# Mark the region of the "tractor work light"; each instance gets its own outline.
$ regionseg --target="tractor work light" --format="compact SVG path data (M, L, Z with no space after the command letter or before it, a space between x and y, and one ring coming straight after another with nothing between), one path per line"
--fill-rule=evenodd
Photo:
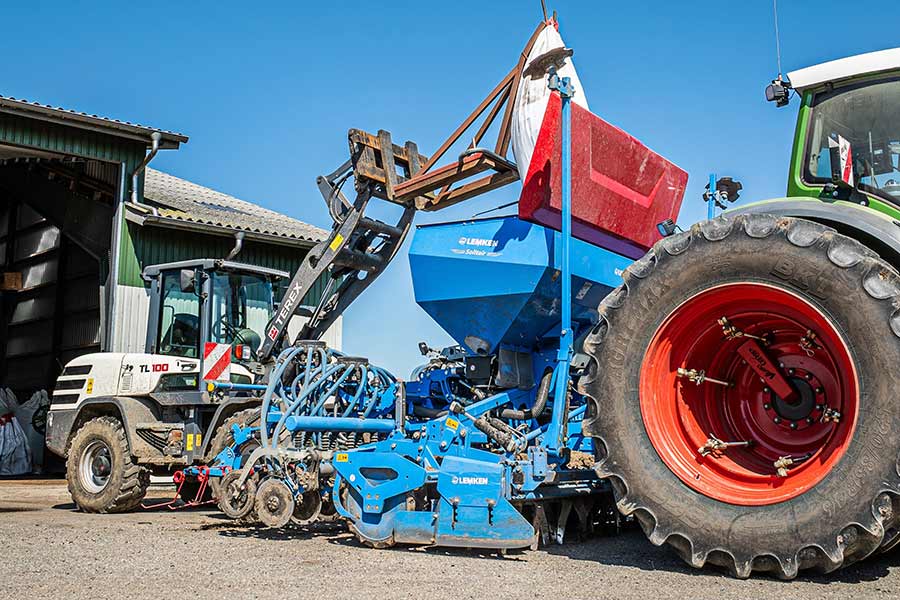
M779 77L771 82L765 89L766 100L770 102L775 102L778 108L788 105L790 98L791 86L789 82L783 80Z

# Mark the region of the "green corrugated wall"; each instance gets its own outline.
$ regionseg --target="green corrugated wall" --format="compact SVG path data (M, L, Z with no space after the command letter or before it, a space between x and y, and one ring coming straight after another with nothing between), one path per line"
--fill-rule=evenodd
M116 163L125 163L126 173L131 173L145 156L147 143L124 139L98 132L64 126L35 119L0 113L0 143L10 144ZM234 244L233 238L158 227L141 227L127 222L121 242L119 277L120 284L138 287L145 285L140 276L142 268L148 265L187 259L225 257ZM238 261L281 270L293 274L298 267L306 251L302 249L246 240ZM324 287L324 280L313 288L304 302L311 304L318 302ZM139 185L144 185L142 176Z
M144 157L146 150L146 143L122 139L109 135L77 128L63 126L36 119L30 119L4 113L0 113L0 142L100 160L118 163L126 162L126 171L131 172Z
M127 234L123 235L119 284L138 287L145 285L140 275L144 267L155 264L202 258L224 258L234 246L233 237L218 236L169 228L140 226L129 222L127 226ZM241 252L235 261L285 271L293 275L308 250L275 244L268 244L252 240L245 240ZM304 302L308 304L317 303L324 289L324 280L316 284Z

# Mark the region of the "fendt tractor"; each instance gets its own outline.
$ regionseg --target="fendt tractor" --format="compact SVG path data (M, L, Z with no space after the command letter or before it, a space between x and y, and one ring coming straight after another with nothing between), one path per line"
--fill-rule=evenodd
M217 503L228 516L274 528L326 518L343 520L363 543L377 548L399 544L511 549L561 541L580 532L617 529L624 517L638 523L654 544L669 543L691 566L718 565L743 578L755 571L792 579L802 568L827 572L890 548L900 539L900 412L896 403L900 357L900 192L896 177L900 152L900 49L872 53L801 70L772 82L766 96L784 106L795 91L801 98L787 197L744 206L681 231L675 224L687 181L686 172L590 112L555 18L539 24L513 69L432 155L423 155L412 141L395 145L389 132L349 132L350 159L317 182L335 223L328 238L311 251L265 330L256 358L267 367L253 384L208 380L205 399L254 398L261 406L236 414L222 434L223 446L213 460L176 473L180 486L216 484ZM523 187L513 214L418 226L408 254L416 301L457 343L439 350L420 343L425 362L404 381L361 357L343 355L320 342L322 331L390 264L407 236L416 212L438 210L519 180ZM285 339L286 324L316 279L328 276L327 290L295 340ZM736 199L737 182L713 178L706 201L724 205ZM395 204L396 224L372 219L365 210L376 203ZM117 474L134 463L116 447L104 467ZM451 148L465 148L442 167L438 163ZM487 131L497 131L496 145L482 146ZM466 131L477 128L470 144L457 144ZM96 440L81 430L82 446ZM342 192L352 180L353 200Z
M46 443L50 450L66 458L68 488L77 507L88 512L115 512L135 509L145 496L151 472L168 473L200 461L208 450L217 455L225 438L214 435L234 414L260 404L258 399L236 395L223 399L205 393L207 379L250 385L262 371L256 357L264 328L274 313L273 285L289 276L284 272L236 262L228 259L203 259L147 266L142 277L150 283L150 306L144 353L97 353L84 355L69 362L57 380L47 421ZM182 498L192 502L201 490L195 482L187 482L181 491Z

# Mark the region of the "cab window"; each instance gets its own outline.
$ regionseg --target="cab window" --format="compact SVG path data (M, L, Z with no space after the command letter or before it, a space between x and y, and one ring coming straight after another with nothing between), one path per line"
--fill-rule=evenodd
M177 270L162 273L161 296L157 350L159 354L192 358L199 358L200 324L200 299L194 291L181 291L180 274Z

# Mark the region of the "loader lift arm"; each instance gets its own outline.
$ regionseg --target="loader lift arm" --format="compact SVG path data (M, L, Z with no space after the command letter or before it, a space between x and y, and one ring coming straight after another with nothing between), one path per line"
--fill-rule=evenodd
M421 156L415 143L408 141L402 146L394 144L388 131L380 130L376 136L357 129L349 130L350 158L332 173L317 178L317 184L333 220L332 230L328 238L313 247L295 274L277 311L267 326L258 358L261 363L269 362L280 345L292 317L297 314L303 299L323 274L330 274L325 289L317 307L305 314L309 318L296 339L319 339L335 320L386 268L402 246L417 210L435 211L475 197L511 183L519 178L516 165L504 157L509 149L512 113L522 77L544 75L524 72L526 60L540 32L550 24L542 21L534 31L514 67L441 145L431 157ZM364 216L373 197L402 206L404 210L394 225ZM466 150L454 161L435 169L435 163L487 112ZM480 142L503 111L494 150L479 147ZM356 196L352 203L342 192L342 186L353 177ZM467 183L461 183L485 172L489 173Z

